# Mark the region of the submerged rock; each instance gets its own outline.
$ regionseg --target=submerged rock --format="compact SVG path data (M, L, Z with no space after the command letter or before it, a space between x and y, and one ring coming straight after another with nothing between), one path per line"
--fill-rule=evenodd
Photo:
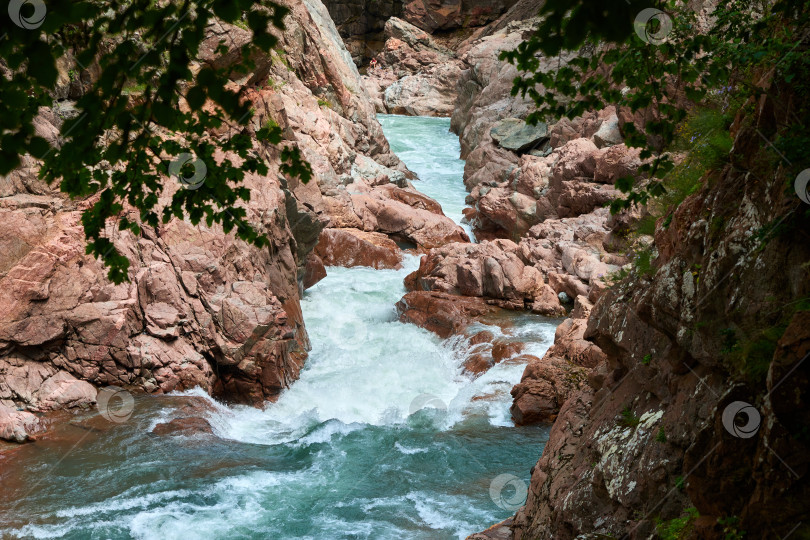
M187 436L203 434L213 434L213 428L206 419L197 417L183 417L173 419L168 422L158 424L153 428L151 433L161 436L172 435L170 436L182 435Z

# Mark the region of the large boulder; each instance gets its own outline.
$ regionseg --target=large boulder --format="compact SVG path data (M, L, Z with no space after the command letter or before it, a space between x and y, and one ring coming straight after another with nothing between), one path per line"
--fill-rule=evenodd
M440 292L420 291L411 291L404 295L401 300L397 302L396 306L400 321L414 324L435 333L440 337L445 338L462 333L471 323L499 313L500 309L479 298L464 297Z
M386 268L401 268L402 253L395 242L382 233L366 232L356 229L337 229L327 228L322 231L320 239L315 249L315 253L322 261L324 265L345 267L366 266L379 269Z
M520 247L510 240L496 240L476 244L454 243L432 250L422 258L419 269L406 278L406 288L411 290L434 291L463 296L484 298L500 307L519 310L528 309L547 315L560 315L564 312L554 292L544 283L541 273L534 267L526 264L520 257Z
M21 443L25 442L32 438L35 434L42 430L42 425L37 416L29 412L16 410L15 408L9 407L0 403L0 440L4 440L12 442Z
M389 184L371 187L362 182L355 182L349 186L345 196L328 202L333 213L332 227L360 229L369 232L381 232L397 240L412 244L419 249L428 249L451 242L470 241L465 232L449 218L444 215L438 203L414 189L405 189ZM340 208L336 206L339 202L344 202Z
M437 116L446 117L452 114L456 97L456 89L461 70L456 62L445 62L432 67L428 70L412 75L407 75L387 87L384 92L383 103L387 112L394 114L404 114L418 116Z
M538 147L544 142L548 140L548 125L542 122L533 125L527 124L525 120L514 118L507 118L496 123L490 130L490 136L495 141L503 148L515 152L523 152Z

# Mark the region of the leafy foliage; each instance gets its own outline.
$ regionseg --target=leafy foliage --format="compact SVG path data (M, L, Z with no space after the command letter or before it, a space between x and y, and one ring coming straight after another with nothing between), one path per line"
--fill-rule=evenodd
M628 406L623 409L618 420L618 425L629 428L634 429L640 424L640 418L634 414L632 410Z
M657 532L662 540L680 540L688 537L699 514L696 508L692 507L686 509L683 515L668 521L657 520Z
M0 133L0 174L6 174L19 165L21 156L27 153L43 161L40 175L50 183L59 182L61 190L75 198L86 198L92 203L81 218L88 241L87 251L109 266L109 277L116 283L126 280L129 261L117 251L106 232L107 221L120 215L126 203L138 211L138 219L119 218L117 228L138 234L143 223L153 227L174 217L190 219L191 223L221 224L226 233L234 229L239 237L260 247L269 241L244 220L246 211L236 203L250 199L250 191L240 184L246 172L267 174L268 168L253 146L253 137L245 128L253 113L242 92L225 87L233 70L249 71L254 65L250 55L258 51L266 53L279 42L270 29L283 29L287 8L269 0L205 0L166 2L147 0L49 0L44 18L35 20L35 2L24 3L18 17L3 21L4 38L0 40ZM51 107L58 77L57 62L66 60L77 64L73 76L85 87L75 106L79 113L62 124L59 147L52 147L34 132L34 119L42 107ZM196 73L193 68L205 43L208 27L216 19L249 28L253 36L241 51L243 60L239 66L227 68L202 63ZM282 172L308 181L312 172L295 147L281 149ZM165 208L157 205L170 171L191 189L176 189ZM254 135L264 144L278 145L283 140L279 126L267 126ZM228 49L222 41L216 44L217 53Z
M650 4L624 1L598 2L552 0L541 9L542 23L529 39L514 50L501 55L525 73L515 79L512 93L530 97L538 107L526 120L531 123L575 116L611 105L639 114L643 125L624 123L623 133L627 146L642 148L641 157L650 160L639 169L646 181L622 177L615 184L627 197L614 201L611 208L614 212L667 194L667 181L675 166L674 151L683 150L677 144L683 133L677 130L695 104L721 102L721 119L726 128L730 117L744 107L753 108L760 97L769 91L769 82L790 86L796 95L807 97L810 92L810 57L805 33L810 24L810 3L806 0L781 0L771 3L754 0L734 0L718 3L706 28L701 28L697 14L686 4L672 0L652 3L662 12L662 16L633 25L634 18ZM799 149L810 144L806 127L810 116L806 99L802 104L791 103L797 110L790 124L780 129L768 143L789 165L795 174L810 164L810 158ZM684 185L693 186L701 173L717 163L715 157L732 149L727 131L711 123L696 142L704 148L695 154L695 162L709 155L710 161L697 168L682 167L674 171L674 189L682 194ZM559 67L548 72L540 72L538 54L558 57ZM697 114L694 121L718 119ZM671 22L671 30L665 33L662 22ZM649 39L660 31L666 38ZM784 96L769 96L779 102Z
M739 528L740 519L735 516L729 516L727 517L722 517L717 520L717 523L723 527L724 540L742 540L745 535L745 531L741 531Z

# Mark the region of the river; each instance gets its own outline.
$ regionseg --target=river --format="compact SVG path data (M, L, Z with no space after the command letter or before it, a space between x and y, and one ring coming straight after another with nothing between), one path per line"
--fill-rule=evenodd
M422 328L398 322L394 305L404 293L403 278L418 266L418 258L408 255L402 270L328 268L328 276L304 294L302 308L313 348L299 380L264 410L238 406L228 407L211 400L208 418L216 435L157 436L150 433L152 426L183 414L189 395L204 396L195 390L179 396L136 396L134 413L128 421L113 425L88 412L59 427L53 436L0 455L0 537L70 538L217 539L452 539L465 537L511 515L524 499L530 469L540 455L549 433L547 427L514 427L509 417L510 389L519 379L525 365L503 361L476 380L462 371L464 343L460 337L442 340ZM448 131L449 119L380 116L392 148L420 178L414 186L440 202L448 216L459 222L464 204L463 169L457 138ZM556 322L534 315L515 315L510 336L529 342L525 353L542 355L552 343Z

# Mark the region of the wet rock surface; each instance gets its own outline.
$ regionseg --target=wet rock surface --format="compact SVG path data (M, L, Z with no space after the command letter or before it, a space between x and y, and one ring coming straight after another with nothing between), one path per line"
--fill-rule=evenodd
M473 322L488 316L497 315L500 311L498 307L490 304L480 298L461 297L441 292L419 291L413 291L406 294L396 305L400 321L412 323L435 333L440 337L445 338L462 333Z
M161 436L174 436L181 435L185 436L213 434L213 430L210 424L206 419L197 417L184 417L177 418L165 423L158 423L152 430L153 434Z

